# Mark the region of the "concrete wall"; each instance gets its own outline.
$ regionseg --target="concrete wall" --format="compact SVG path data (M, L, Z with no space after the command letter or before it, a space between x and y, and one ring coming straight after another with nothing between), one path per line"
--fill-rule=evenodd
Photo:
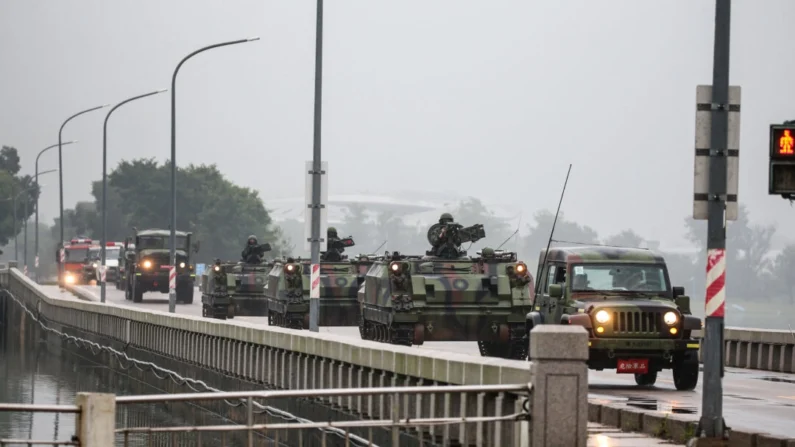
M212 319L132 309L82 301L72 301L49 297L31 280L13 268L0 273L0 286L8 290L30 310L65 328L71 328L205 369L271 387L287 389L352 388L425 385L533 384L530 402L531 421L512 424L469 424L467 430L453 430L452 438L484 439L487 445L510 445L585 446L587 434L587 343L585 331L578 327L554 326L534 329L530 349L537 360L532 363L494 358L486 358L388 345L345 337L249 324L230 324ZM429 405L418 399L408 404L401 410L414 417L477 415L488 409L504 414L521 413L526 397L519 395L488 395L482 393L475 400L453 395L444 405ZM363 415L382 417L388 415L388 407L366 398L333 397L331 403L344 407Z

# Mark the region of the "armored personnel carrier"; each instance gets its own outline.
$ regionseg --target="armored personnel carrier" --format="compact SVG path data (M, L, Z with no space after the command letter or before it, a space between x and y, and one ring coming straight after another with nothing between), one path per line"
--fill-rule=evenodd
M693 338L693 331L701 330L701 320L691 314L689 297L685 296L684 288L671 286L665 260L661 255L645 249L596 246L577 246L573 247L556 247L540 252L538 268L538 288L535 294L535 310L527 315L527 329L543 324L566 324L583 326L589 335L589 368L595 370L616 369L617 373L633 374L637 385L650 386L656 382L658 373L665 369L672 369L674 386L679 390L692 390L697 386L699 371L699 341Z
M351 237L329 242L331 246L329 252L322 256L319 267L320 295L319 300L320 308L318 325L323 326L357 326L359 322L357 295L360 286L368 269L380 257L373 255L360 255L350 259L338 252L355 244ZM268 302L269 325L299 329L309 329L309 309L311 270L310 260L288 258L276 262L271 270L265 292ZM337 255L327 256L333 250L337 250ZM329 258L337 259L332 262Z
M404 256L395 252L382 261L376 262L368 272L358 297L361 317L360 330L363 339L408 346L421 345L426 341L477 341L482 355L523 360L527 355L525 317L531 309L533 294L532 279L525 264L518 261L515 253L484 248L476 257L469 257L460 247L461 243L478 241L486 236L482 224L464 227L445 218L445 214L438 224L433 225L428 232L428 241L434 247L423 256Z
M236 316L265 316L268 308L265 291L269 272L273 266L273 262L259 262L255 263L223 261L216 259L212 266L202 274L201 286L203 314L204 317L220 319L234 318ZM266 243L258 246L259 251L263 253L271 250L271 246Z

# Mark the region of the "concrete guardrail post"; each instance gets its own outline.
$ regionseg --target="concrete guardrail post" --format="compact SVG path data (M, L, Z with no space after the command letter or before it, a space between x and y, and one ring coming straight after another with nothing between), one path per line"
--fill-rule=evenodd
M77 394L76 404L80 409L80 413L76 421L76 434L82 447L106 447L115 445L116 400L114 394L102 393L86 393L82 392Z
M8 260L7 265L9 269L18 268L18 261L9 261Z
M588 369L586 363L588 356L588 340L587 333L581 326L553 325L539 325L530 332L530 373L532 383L530 436L531 446L560 447L586 447L587 441L588 386Z

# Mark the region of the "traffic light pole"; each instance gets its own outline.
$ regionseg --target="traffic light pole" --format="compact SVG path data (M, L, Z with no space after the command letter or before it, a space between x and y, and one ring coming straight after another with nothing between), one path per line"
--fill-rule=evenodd
M716 0L715 30L711 118L711 140L709 169L707 266L705 327L702 346L704 370L703 374L702 415L699 423L701 436L715 440L726 438L722 394L725 299L725 269L727 178L729 95L729 80L731 0Z

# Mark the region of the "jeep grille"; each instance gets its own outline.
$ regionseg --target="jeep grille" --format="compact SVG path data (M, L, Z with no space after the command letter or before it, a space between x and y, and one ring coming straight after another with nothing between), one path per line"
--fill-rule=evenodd
M662 312L654 311L614 311L612 317L613 334L619 335L659 334L662 326Z

